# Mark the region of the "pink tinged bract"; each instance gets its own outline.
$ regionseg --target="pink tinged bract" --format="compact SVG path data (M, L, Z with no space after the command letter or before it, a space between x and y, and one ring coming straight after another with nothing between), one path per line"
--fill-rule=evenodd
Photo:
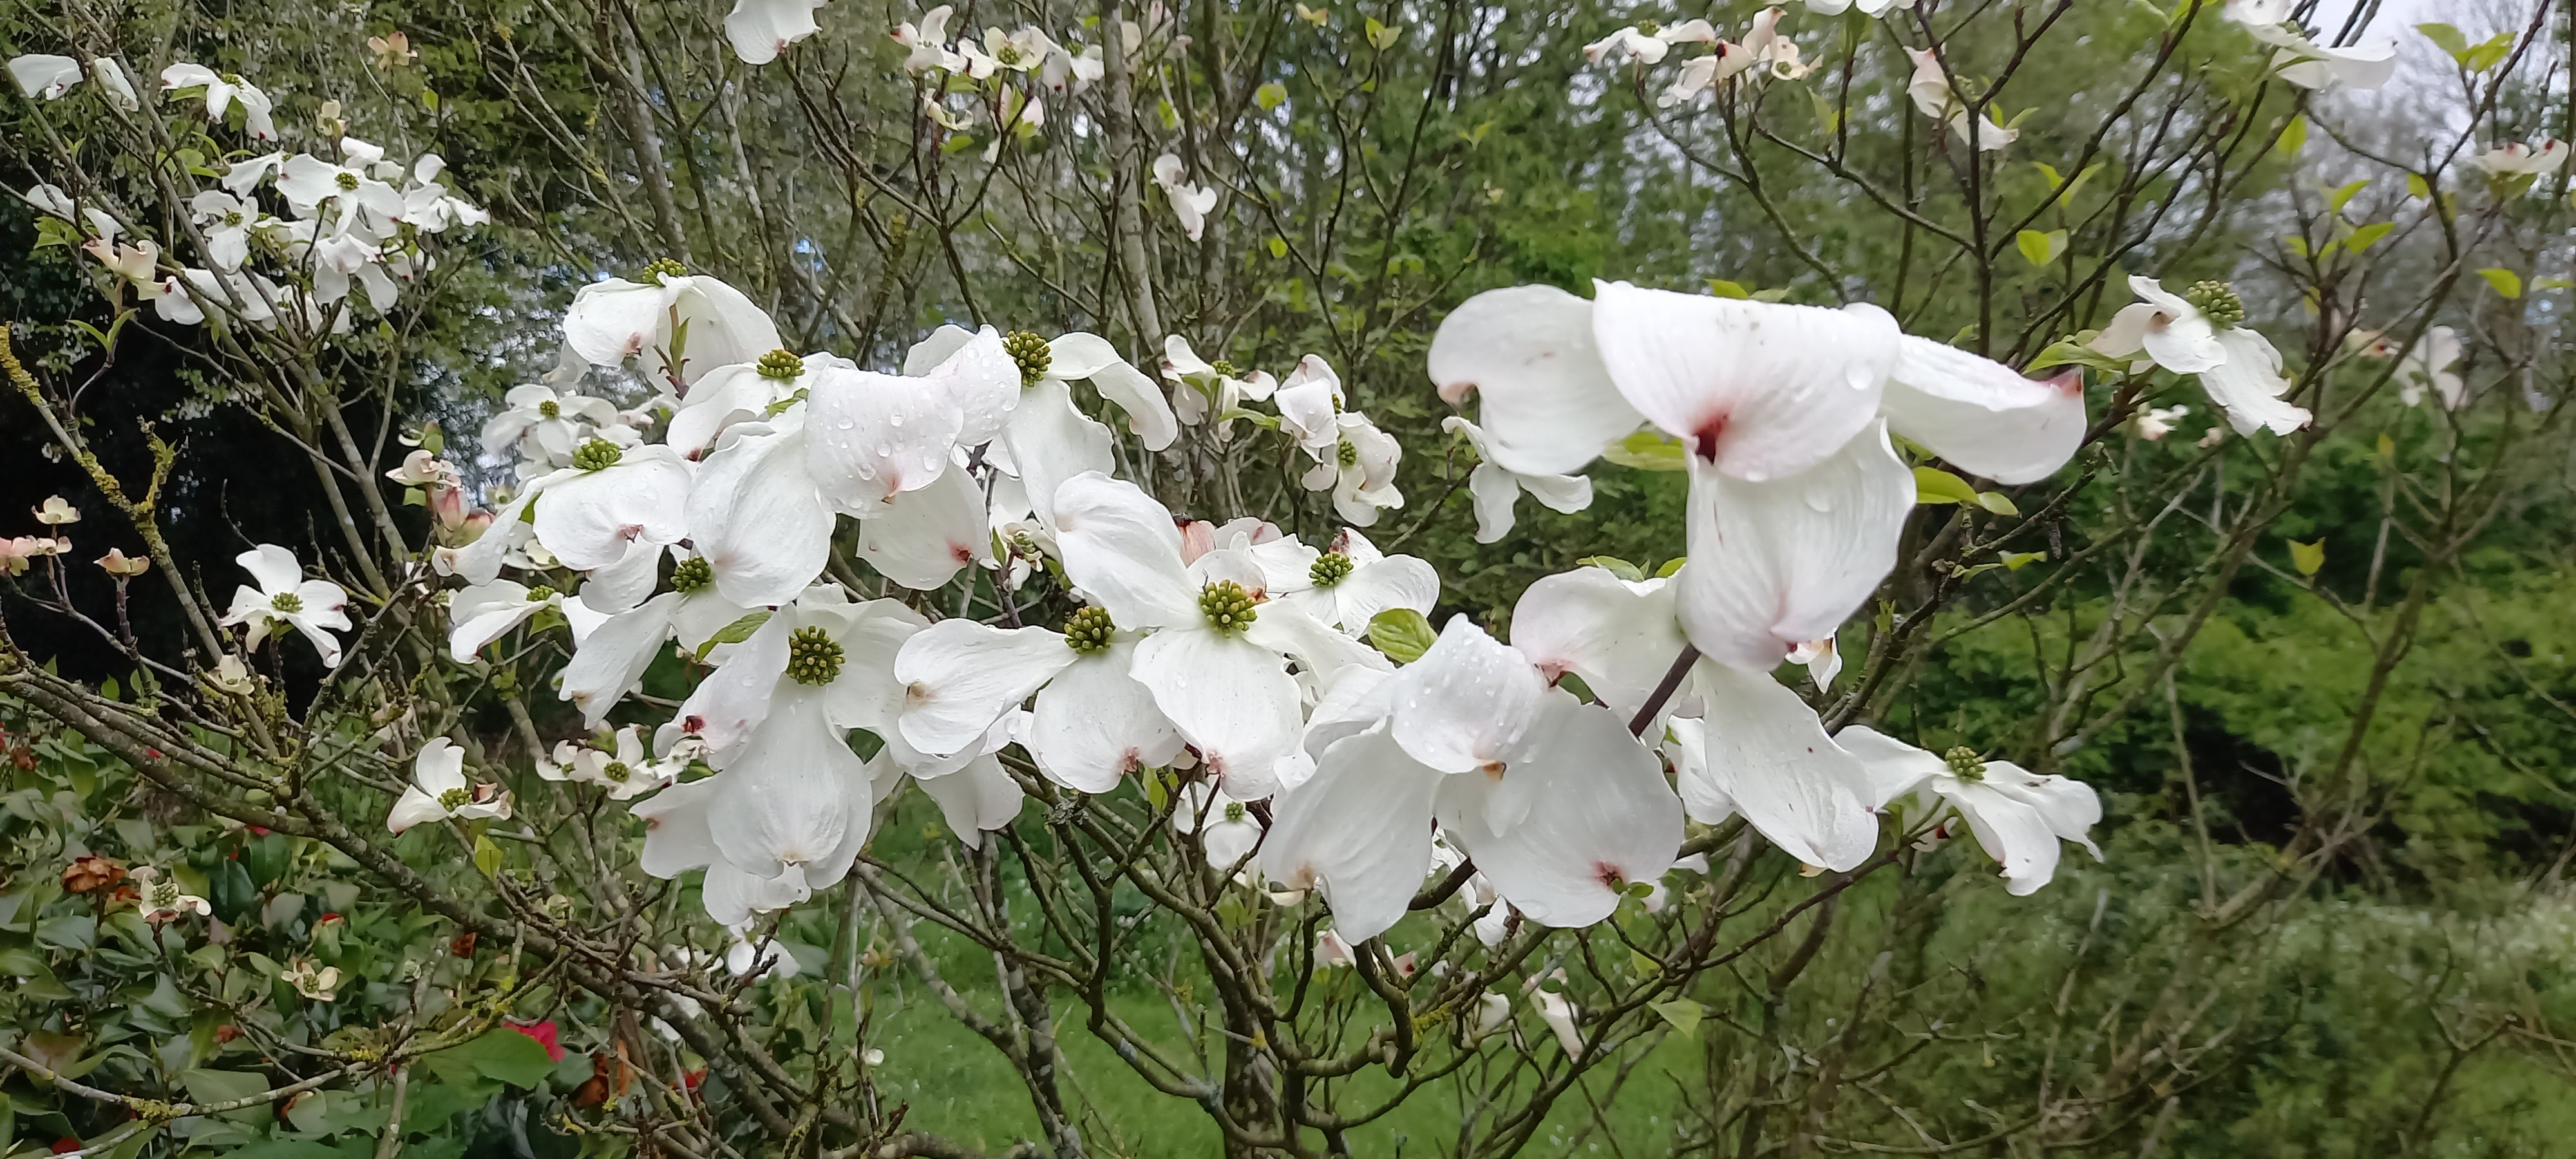
M1529 730L1548 689L1545 679L1520 651L1494 640L1473 621L1462 615L1452 617L1433 646L1394 676L1392 723L1396 740L1413 759L1446 773L1475 773L1488 778L1502 779L1524 733Z
M983 491L968 471L954 467L927 487L889 496L874 514L860 521L855 552L881 575L906 588L923 592L941 587L968 565L991 558L991 539Z
M1067 577L1090 601L1105 608L1120 628L1131 630L1197 623L1199 587L1182 563L1180 534L1168 510L1130 482L1088 471L1064 482L1054 496L1058 547Z
M1871 781L1861 761L1832 741L1813 709L1770 676L1703 662L1695 672L1706 703L1703 768L1715 791L1692 794L1706 802L1722 796L1773 844L1805 864L1838 871L1852 869L1870 856L1878 836Z
M1577 675L1599 700L1621 714L1632 714L1642 707L1681 652L1685 641L1675 617L1675 593L1670 580L1624 581L1603 568L1587 567L1542 578L1528 587L1515 607L1511 623L1512 644L1551 681L1569 672Z
M1155 703L1152 692L1129 675L1136 645L1120 640L1104 651L1075 659L1038 691L1025 743L1043 773L1059 783L1081 792L1098 793L1112 790L1123 776L1138 769L1168 765L1184 746L1181 736Z
M914 378L829 366L810 375L805 426L812 444L812 468L815 482L842 512L869 515L891 495L927 486L948 468L966 418L946 385L928 378Z
M757 878L774 879L786 874L837 876L848 864L830 865L854 822L865 827L868 776L863 764L825 714L822 689L789 683L778 689L766 718L754 728L723 774L732 790L718 797L707 813L710 832L725 861Z
M2065 464L2080 447L2086 426L2082 371L2071 367L2048 380L2031 380L1998 363L1928 339L1903 336L1899 361L1882 397L1882 408L1892 429L1969 472L2012 486L2048 477Z
M620 563L635 542L668 545L685 537L688 530L684 517L691 481L690 467L667 447L646 445L623 450L617 463L600 471L576 471L551 483L536 510L536 533L540 542L569 568L586 571Z
M1824 460L1870 423L1884 383L1897 361L1900 329L1884 311L1865 306L1836 310L1643 289L1624 283L1600 283L1593 312L1594 332L1611 378L1627 401L1654 424L1685 443L1694 457L1733 479L1759 481L1794 475Z
M1595 304L1552 286L1523 286L1481 293L1462 304L1443 321L1428 353L1428 370L1443 399L1461 406L1472 392L1480 401L1480 422L1491 461L1523 474L1558 474L1579 470L1611 443L1632 433L1643 419L1614 386L1595 338Z
M1277 763L1296 747L1301 727L1301 695L1280 654L1242 637L1203 627L1179 627L1156 632L1138 644L1130 673L1151 692L1156 705L1189 743L1229 795L1247 801L1267 797L1277 788Z
M944 819L961 843L972 849L979 847L982 833L1005 828L1018 813L1025 797L1021 789L993 755L976 757L954 774L916 780L916 784L940 807Z
M1797 475L1762 483L1729 478L1706 462L1694 462L1689 502L1688 563L1676 577L1678 617L1688 638L1710 659L1749 671L1768 672L1798 644L1828 636L1866 600L1894 565L1899 532L1916 499L1913 475L1889 446L1883 426L1874 426L1852 439L1838 454Z
M1334 914L1334 929L1347 940L1359 941L1381 934L1403 916L1432 864L1433 796L1448 776L1410 759L1382 726L1337 740L1325 750L1311 779L1281 794L1274 807L1274 823L1260 850L1259 863L1267 879L1297 889L1321 889Z
M1002 629L963 619L946 619L906 639L894 662L894 678L907 687L898 723L905 740L924 754L947 756L981 740L990 726L1080 657L1059 633L1040 627Z
M1474 858L1499 895L1531 920L1552 927L1581 927L1610 916L1630 882L1656 882L1671 867L1683 837L1684 810L1653 755L1628 733L1622 720L1605 708L1580 704L1569 692L1549 691L1527 755L1508 776L1536 781L1532 803L1521 820L1499 833L1487 825L1488 797L1503 788L1480 777L1448 777L1439 790L1436 804L1443 829Z
M808 471L810 453L805 430L746 423L727 431L717 451L702 464L685 509L691 543L710 566L716 590L732 603L748 607L784 604L820 575L828 559L833 520Z

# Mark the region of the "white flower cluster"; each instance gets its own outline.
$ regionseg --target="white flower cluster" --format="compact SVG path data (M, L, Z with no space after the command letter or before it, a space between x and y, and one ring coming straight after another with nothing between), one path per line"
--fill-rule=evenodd
M1844 870L1870 857L1889 811L1939 836L1938 809L1961 811L2016 893L2039 887L2100 813L2089 789L1957 752L1941 758L1859 729L1836 736L1770 670L1794 657L1831 682L1831 635L1889 571L1914 485L1886 434L1891 426L1963 468L2011 483L2042 478L2070 457L2086 426L2077 378L2032 382L1995 363L1900 333L1886 314L1701 298L1605 283L1594 302L1540 286L1481 294L1447 320L1429 358L1443 397L1481 402L1481 423L1450 421L1477 451L1479 533L1507 526L1522 490L1566 511L1588 503L1587 463L1646 424L1682 440L1692 469L1691 562L1674 575L1633 581L1592 566L1533 584L1502 641L1463 615L1413 646L1370 647L1373 624L1424 623L1441 590L1428 562L1380 551L1358 530L1395 505L1396 442L1347 406L1339 375L1311 355L1280 379L1205 359L1175 336L1159 361L1169 396L1100 338L940 329L890 374L780 349L771 319L723 282L659 262L641 278L586 286L565 316L567 347L586 362L632 366L662 390L650 413L621 416L595 399L525 386L486 430L486 451L518 459L524 484L441 561L470 585L451 596L451 652L459 662L550 611L576 639L557 691L597 729L666 647L713 668L666 722L559 749L540 775L598 786L647 822L644 869L663 877L703 869L707 911L727 926L797 902L848 873L881 799L911 777L969 844L1015 817L1023 800L1003 750L1071 792L1111 792L1130 776L1179 776L1172 825L1216 864L1287 905L1316 890L1351 943L1386 930L1429 876L1474 862L1462 896L1488 910L1479 930L1598 922L1631 895L1658 906L1688 819L1741 816L1805 863ZM1150 453L1197 425L1215 448L1274 428L1351 527L1314 546L1261 521L1185 522L1116 470L1115 433L1076 405L1073 383L1089 382ZM1060 626L931 619L902 600L863 597L826 573L836 536L889 582L927 592L980 565L1006 593L1044 570L1081 601ZM507 796L463 780L439 741L395 823L507 809ZM854 729L882 742L864 761L846 742ZM1704 658L1670 674L1687 641Z
M317 150L238 156L216 184L190 198L187 228L197 264L189 264L108 207L84 203L50 183L35 185L22 196L41 213L76 232L82 249L152 304L163 321L200 324L211 314L254 327L274 327L284 318L306 330L347 331L353 319L343 304L355 287L378 314L392 308L404 285L420 278L432 266L422 238L489 220L484 211L456 196L443 182L445 161L429 152L407 162L388 158L383 148L341 133L335 109L324 107L325 140ZM239 76L184 62L163 70L161 92L167 100L201 100L207 120L221 125L238 115L242 135L255 143L279 140L270 97ZM29 54L9 61L9 70L27 96L45 100L64 99L88 76L114 110L139 111L140 99L117 61L101 57L84 66L68 57Z

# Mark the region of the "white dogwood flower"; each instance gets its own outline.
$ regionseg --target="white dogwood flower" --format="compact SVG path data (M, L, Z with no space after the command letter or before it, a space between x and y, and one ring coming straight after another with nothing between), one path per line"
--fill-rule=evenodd
M163 90L169 92L202 88L206 116L210 122L222 122L231 107L237 105L243 110L245 131L252 139L270 141L279 139L272 118L273 103L263 92L236 74L220 73L201 65L182 63L167 67L161 75Z
M397 835L420 823L448 819L506 819L511 816L511 801L501 785L471 783L463 771L464 751L444 736L430 739L416 756L411 780L388 813L387 830Z
M1919 788L1935 794L1966 819L1980 846L1999 863L2009 894L2023 897L2047 885L2060 861L2060 840L2079 843L2099 861L2101 854L2087 833L2103 816L2099 795L2085 784L2060 776L2034 774L2010 762L1981 760L1973 750L1959 748L1939 756L1862 726L1850 726L1836 735L1835 741L1863 762L1882 802Z
M1218 193L1213 187L1191 185L1186 181L1187 167L1176 155L1166 153L1155 158L1151 167L1154 181L1163 191L1186 237L1193 242L1200 241L1204 230L1206 216L1217 205Z
M2194 374L2240 436L2262 428L2282 436L2308 425L2311 413L2282 399L2293 384L2282 372L2280 354L2262 334L2242 324L2246 314L2241 298L2223 282L2200 282L2180 296L2165 290L2154 278L2132 274L2128 283L2141 300L2122 308L2089 345L2097 352L2117 358L2139 358L2177 374Z
M236 557L236 563L250 573L256 585L237 586L229 611L218 621L222 626L248 625L247 647L256 648L269 633L281 625L294 628L316 647L326 668L336 668L342 656L340 641L331 632L348 630L352 625L344 611L348 599L344 588L328 580L305 578L293 552L274 544L260 544Z
M739 290L709 275L691 275L677 263L666 259L649 265L638 282L615 277L581 287L562 322L569 347L593 365L615 367L635 358L638 370L659 389L686 388L717 367L751 362L782 345L772 319Z
M772 62L786 47L819 31L812 12L825 0L738 0L724 21L727 35L739 58L747 64L760 65Z

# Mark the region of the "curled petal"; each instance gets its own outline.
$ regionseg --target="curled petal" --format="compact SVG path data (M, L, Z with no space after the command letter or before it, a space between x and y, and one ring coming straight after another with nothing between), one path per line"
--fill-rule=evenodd
M1605 446L1633 432L1643 419L1613 385L1595 339L1594 304L1550 286L1523 286L1481 293L1462 304L1443 321L1428 353L1428 370L1442 397L1457 406L1472 392L1481 397L1480 424L1488 441L1488 458L1515 472L1549 474L1577 471L1597 457Z
M1902 338L1900 359L1881 402L1892 429L1969 472L2006 484L2023 484L2047 477L2065 464L2079 448L2086 426L2082 374L2073 367L2046 381L2030 380L1996 362L1929 340L1908 336Z

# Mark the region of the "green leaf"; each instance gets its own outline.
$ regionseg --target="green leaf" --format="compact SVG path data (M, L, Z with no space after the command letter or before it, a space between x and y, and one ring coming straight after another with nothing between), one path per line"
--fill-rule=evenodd
M2359 254L2382 239L2395 228L2395 222L2376 222L2355 228L2345 242L2346 249L2350 252Z
M1409 608L1392 608L1379 613L1368 622L1369 641L1382 652L1399 663L1411 663L1427 651L1437 639L1437 634L1422 613Z
M502 850L485 834L478 833L475 838L472 855L474 866L487 877L495 876L502 867L504 856Z
M2347 184L2330 193L2328 200L2330 213L2339 213L2347 203L2370 185L2371 181L2363 178Z
M1915 467L1913 473L1918 493L1917 505L1947 504L1951 503L1968 504L1977 502L1977 491L1957 475L1933 467Z
M1641 582L1646 578L1643 570L1636 565L1618 557L1596 555L1581 558L1576 561L1579 566L1599 567L1628 582Z
M1813 110L1822 131L1828 135L1835 134L1840 126L1841 114L1835 103L1827 98L1820 89L1811 87L1807 90Z
M2022 567L2032 562L2042 560L2046 557L2046 552L2001 552L1998 558L2007 570L2017 571Z
M2302 150L2308 134L2308 123L2303 114L2294 117L2285 125L2275 143L2275 153L2284 158L2295 158Z
M2407 177L2406 186L2409 196L2418 199L2428 199L2431 195L2431 190L2429 185L2421 175L2410 172Z
M1656 572L1656 578L1669 578L1678 573L1687 561L1687 557L1676 557L1663 564Z
M259 1073L208 1069L195 1069L181 1072L178 1077L190 1100L199 1103L218 1103L262 1094L271 1088L267 1077ZM268 1109L262 1105L223 1114L226 1119L264 1117Z
M1400 29L1387 26L1372 16L1365 21L1365 35L1371 45L1382 51L1393 46L1401 35Z
M1287 257L1288 247L1283 237L1273 236L1268 240L1267 245L1268 252L1275 259Z
M2500 296L2509 299L2518 299L2522 293L2522 280L2516 272L2502 267L2492 267L2477 271Z
M1731 299L1749 299L1752 295L1747 288L1737 282L1721 279L1711 278L1706 280L1707 287L1714 296Z
M2461 31L2449 23L2429 22L2416 25L2417 31L2433 41L2456 60L2464 59L2470 49L2470 45Z
M478 1076L521 1088L536 1088L553 1072L555 1064L543 1046L532 1037L511 1029L496 1029L459 1046L421 1056L424 1064L445 1081L462 1085L470 1083Z
M2133 360L2105 355L2078 341L2062 340L2049 346L2024 367L2025 372L2034 372L2056 366L2071 364L2117 373L2126 371Z
M773 613L767 610L756 610L739 618L720 629L698 648L695 658L702 659L718 644L740 643L749 639L770 617Z
M2055 230L2044 233L2032 230L2022 230L2017 234L2016 243L2021 254L2035 267L2045 267L2055 261L2067 248L2068 235L2066 230Z
M1976 501L1978 506L1994 514L2016 516L2020 514L2017 507L2010 498L1999 492L1983 492L1976 495Z
M2289 542L2290 555L2295 568L2301 576L2313 576L2321 567L2325 558L2324 540L2320 539L2314 542L2304 543L2293 540Z
M2061 187L2064 183L2064 179L2058 170L2054 167L2045 163L2033 162L2034 167L2038 169L2052 191Z
M1654 431L1639 431L1605 449L1603 457L1616 464L1647 471L1682 471L1687 469L1687 453L1679 441Z
M1254 96L1255 103L1265 111L1275 110L1287 100L1287 92L1283 84L1273 81L1262 85L1256 89Z
M2472 73L2482 73L2496 66L2510 53L2516 36L2510 32L2505 31L2469 49L2460 59L2463 66Z
M1697 1030L1705 1017L1706 1009L1701 1004L1689 999L1675 999L1670 1001L1651 1004L1652 1008L1680 1034L1686 1039L1695 1040Z

